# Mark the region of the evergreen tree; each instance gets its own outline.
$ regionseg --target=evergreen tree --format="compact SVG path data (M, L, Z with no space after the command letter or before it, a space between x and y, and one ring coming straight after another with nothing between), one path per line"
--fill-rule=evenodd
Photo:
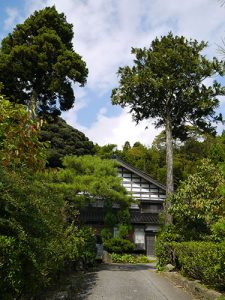
M62 160L64 156L69 155L79 155L77 156L89 154L90 155L95 153L95 149L93 144L83 133L69 125L62 119L63 118L58 117L53 119L48 118L49 122L45 125L42 128L40 136L40 141L45 142L50 142L50 146L48 150L48 166L53 168L58 167L62 167Z
M39 11L35 11L23 24L18 24L14 30L6 37L2 41L0 51L0 80L4 85L3 94L5 94L10 101L22 103L27 105L34 115L39 114L60 114L60 111L65 111L69 109L73 106L75 100L72 83L77 83L83 86L86 82L88 71L85 64L80 55L75 52L72 45L73 33L72 25L67 22L64 13L59 14L53 6Z

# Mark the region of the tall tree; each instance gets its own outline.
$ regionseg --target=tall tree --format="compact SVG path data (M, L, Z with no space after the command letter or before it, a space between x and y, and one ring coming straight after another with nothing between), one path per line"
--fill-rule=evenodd
M64 156L69 155L85 155L89 154L90 155L95 153L94 144L81 132L69 125L60 117L54 118L48 118L48 123L41 127L40 142L50 142L50 146L47 151L48 156L47 157L48 162L48 166L53 168L58 167L62 167L62 160Z
M156 127L164 127L166 132L167 160L167 196L173 193L174 189L173 178L173 150L172 141L173 137L185 138L186 132L186 123L189 122L203 131L211 132L215 132L215 128L211 126L211 121L222 119L222 115L216 117L215 110L218 106L219 102L216 95L225 94L219 83L215 81L211 86L206 86L204 80L209 77L218 73L222 75L222 64L215 57L212 62L204 57L200 52L208 45L203 41L199 43L195 40L188 40L182 36L175 36L170 32L169 34L153 41L148 49L132 48L132 52L135 56L133 67L126 66L119 69L118 74L120 78L119 87L112 90L112 103L129 107L134 119L137 123L144 119L154 118L154 123ZM168 213L165 221L169 223L173 222L171 217ZM171 206L168 201L166 209Z
M66 17L63 13L59 14L54 6L35 12L21 24L17 25L13 32L2 40L0 51L0 80L4 85L3 94L5 94L10 101L14 102L18 101L23 104L27 104L35 114L39 113L46 114L51 113L60 114L61 109L64 111L69 109L73 106L75 99L72 87L72 83L79 83L81 87L85 84L88 72L86 65L79 54L74 51L72 43L73 35L73 26L66 21Z

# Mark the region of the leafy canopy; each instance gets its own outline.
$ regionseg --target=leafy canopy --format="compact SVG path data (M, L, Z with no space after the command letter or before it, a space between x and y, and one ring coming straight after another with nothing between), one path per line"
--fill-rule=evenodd
M69 155L81 155L94 154L95 151L93 143L81 132L67 124L62 118L58 117L51 119L41 128L40 139L41 142L50 142L50 146L48 149L48 166L53 167L62 167L62 160L64 156Z
M23 24L18 24L11 34L3 39L0 50L0 82L3 82L4 86L3 92L10 101L24 103L30 106L34 105L37 113L55 113L59 114L62 109L64 111L69 109L73 106L75 99L72 87L72 82L76 82L83 86L86 82L88 71L85 64L80 55L75 52L72 45L73 33L72 25L67 22L64 13L59 14L53 6L39 11L35 11Z
M197 168L197 172L194 174L189 176L181 185L178 189L172 200L172 206L170 209L174 219L174 224L179 231L185 236L196 239L203 233L209 233L211 225L216 222L219 218L224 217L225 205L225 199L221 189L224 185L224 177L220 169L212 164L209 160L203 160L201 165Z
M71 213L71 219L74 219L74 210L84 208L90 205L94 205L100 201L104 205L105 215L105 223L110 227L116 224L128 224L130 221L129 209L132 202L134 201L121 184L121 180L118 176L118 168L116 162L108 159L102 159L98 157L88 155L79 157L71 156L65 157L63 161L64 169L59 170L55 177L54 182L62 191L68 204L68 208ZM116 204L119 205L119 209L115 211L112 207Z
M134 64L132 67L127 66L119 68L118 74L120 78L119 87L112 91L112 103L130 107L130 111L133 115L134 120L138 122L144 119L154 118L156 127L164 126L168 120L171 124L174 137L186 138L186 123L188 122L204 131L215 132L210 123L214 120L221 120L222 116L216 116L215 109L218 107L219 101L216 95L225 94L219 83L215 81L211 86L206 86L203 80L218 73L223 75L223 65L215 58L211 61L200 53L208 45L203 41L199 43L195 40L188 40L184 37L175 36L170 32L168 35L154 40L149 48L133 48L131 53L135 55Z

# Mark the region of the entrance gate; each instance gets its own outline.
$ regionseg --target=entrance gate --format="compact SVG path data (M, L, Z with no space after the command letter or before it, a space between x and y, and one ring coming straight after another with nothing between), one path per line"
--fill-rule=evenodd
M147 256L155 256L155 243L156 237L154 233L146 233L146 252Z

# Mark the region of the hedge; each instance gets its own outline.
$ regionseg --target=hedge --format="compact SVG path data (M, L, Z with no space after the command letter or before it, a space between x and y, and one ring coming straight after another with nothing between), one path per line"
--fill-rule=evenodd
M147 256L141 255L124 254L120 254L112 253L112 262L115 263L125 263L131 264L146 263L150 263L154 262L154 260L150 260Z
M171 263L186 276L199 280L203 283L221 290L225 290L225 242L221 243L205 242L183 242L179 243L175 242L161 243L159 242L157 246L157 255L159 258L159 267Z
M135 247L134 243L128 240L119 238L111 238L111 239L104 241L104 249L111 253L130 253L134 251Z

